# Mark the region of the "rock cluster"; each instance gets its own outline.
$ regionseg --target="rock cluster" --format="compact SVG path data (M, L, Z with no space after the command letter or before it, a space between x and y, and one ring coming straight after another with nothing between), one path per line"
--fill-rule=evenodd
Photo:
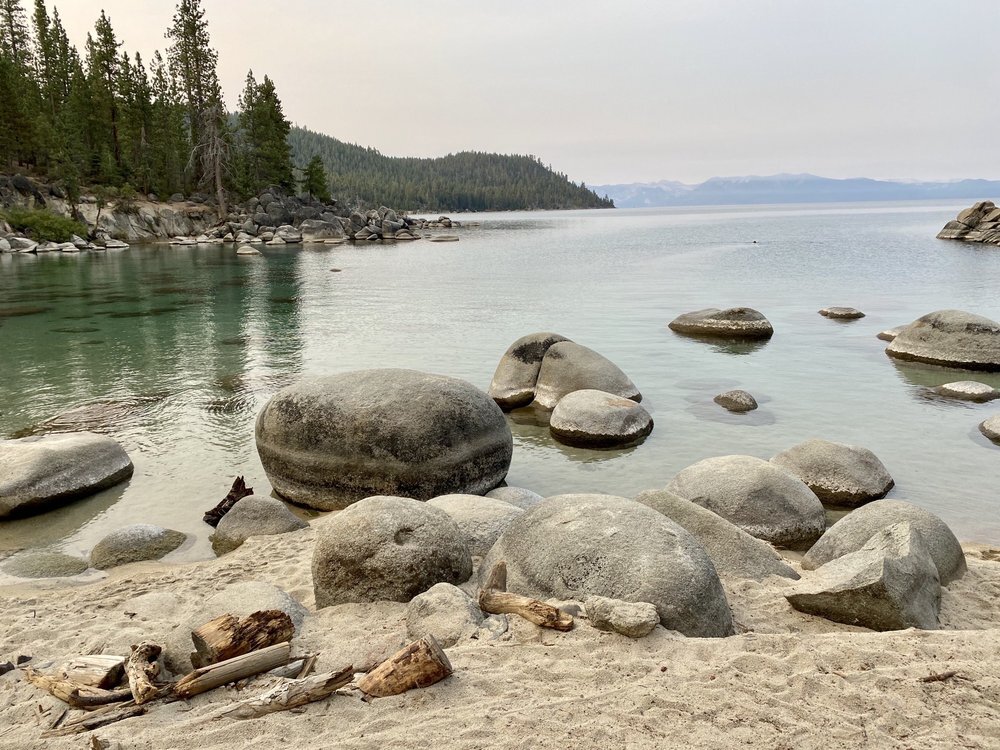
M904 328L891 342L885 351L890 357L970 370L1000 371L1000 323L982 316L959 310L940 310L923 316Z
M378 209L369 211L363 214L357 211L351 213L348 219L349 223L345 228L348 237L357 240L373 241L380 240L413 240L418 238L414 231L423 227L423 222L406 216L400 216L392 209L383 206Z
M981 201L960 212L955 220L949 221L939 233L936 238L1000 245L1000 208L991 201Z

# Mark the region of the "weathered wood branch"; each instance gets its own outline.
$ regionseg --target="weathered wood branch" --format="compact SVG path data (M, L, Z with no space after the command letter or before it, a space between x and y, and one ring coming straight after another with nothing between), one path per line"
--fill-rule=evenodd
M182 700L205 692L219 686L265 672L285 664L289 661L291 646L287 641L221 662L196 669L179 680L170 688L172 696Z
M256 718L267 714L290 709L327 698L340 688L350 683L353 676L353 666L349 665L341 670L290 681L278 685L258 697L242 701L222 709L211 718L248 719Z
M357 686L362 692L374 697L385 697L399 694L411 689L430 686L452 674L452 667L447 657L432 635L428 635L411 643L358 680Z
M242 498L253 494L253 488L246 487L244 476L238 476L234 482L231 489L224 499L212 509L204 514L203 521L214 528L216 527L223 516Z
M43 732L41 736L45 738L83 733L116 722L145 714L148 710L147 706L137 704L130 702L117 706L107 706L105 710L96 711L81 719L66 724L61 727Z
M202 625L193 631L191 635L196 651L190 655L194 667L208 666L237 656L290 640L294 634L294 624L287 614L279 610L256 611L241 621L231 614L225 614Z
M553 606L535 599L506 591L506 561L499 561L491 571L484 586L480 591L478 598L479 607L485 612L492 614L516 614L537 625L561 631L570 631L573 626L573 617Z
M80 684L49 675L44 675L29 667L25 667L22 671L25 679L35 686L46 691L75 708L89 710L109 704L129 700L132 696L131 690L125 689L112 691Z
M63 679L77 684L106 689L112 688L120 683L124 673L125 658L117 655L110 655L99 654L80 656L72 659L59 666L56 674Z
M131 693L138 705L145 703L159 696L160 692L153 680L158 676L160 669L157 660L162 650L159 645L149 642L144 642L132 646L132 650L126 662L125 669Z

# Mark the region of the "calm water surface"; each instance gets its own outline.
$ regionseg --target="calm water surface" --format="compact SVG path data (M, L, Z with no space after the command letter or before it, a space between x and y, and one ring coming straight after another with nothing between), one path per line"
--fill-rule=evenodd
M508 482L548 494L591 490L626 495L667 484L675 472L704 457L741 452L766 458L811 436L862 444L877 452L897 481L891 496L911 500L942 515L964 540L1000 543L997 479L1000 449L978 433L977 424L1000 408L929 398L927 387L969 377L1000 386L1000 377L895 363L874 334L937 309L955 307L1000 319L1000 250L935 240L935 232L963 206L912 204L774 207L478 215L456 243L265 248L263 258L237 258L230 247L139 247L107 253L0 256L0 437L81 428L107 433L125 445L137 468L130 483L31 519L0 522L0 549L50 545L81 555L112 528L143 521L189 532L194 538L169 559L211 556L203 513L225 495L234 476L242 473L259 494L271 491L254 449L253 421L274 391L304 375L373 367L407 367L456 376L487 388L498 358L513 340L526 333L551 329L599 351L620 365L640 389L657 425L647 442L632 450L599 452L565 448L552 441L538 416L526 410L510 416L516 446ZM756 306L775 324L776 336L764 345L732 347L677 337L665 325L681 311L738 305ZM762 407L749 415L730 415L711 401L719 391L739 387L754 393ZM829 304L859 307L868 317L851 323L826 320L816 310Z

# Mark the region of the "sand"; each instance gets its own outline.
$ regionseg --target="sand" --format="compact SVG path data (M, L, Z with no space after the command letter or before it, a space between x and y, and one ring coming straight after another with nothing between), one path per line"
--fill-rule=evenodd
M182 703L155 705L148 714L97 730L94 734L113 748L297 748L714 748L998 748L1000 739L1000 552L969 546L969 573L943 593L940 631L873 632L803 615L789 608L781 593L792 581L724 581L740 634L726 639L687 639L659 628L641 641L595 630L583 617L570 633L546 632L513 616L504 635L464 640L447 650L455 675L432 687L366 703L357 694L339 695L301 710L248 721L212 718L219 707L261 692L274 682L262 679L239 690L227 686ZM314 529L253 540L223 559L176 566L142 563L113 570L107 578L81 586L57 582L0 587L0 662L28 653L36 664L91 652L124 653L140 639L180 642L186 635L179 629L207 597L238 581L257 580L280 586L310 610L293 649L320 652L319 672L360 664L390 653L407 642L404 604L344 605L313 612L310 566ZM40 739L66 706L22 680L17 670L0 677L0 748L90 748L90 735ZM959 678L922 683L921 676L957 670Z

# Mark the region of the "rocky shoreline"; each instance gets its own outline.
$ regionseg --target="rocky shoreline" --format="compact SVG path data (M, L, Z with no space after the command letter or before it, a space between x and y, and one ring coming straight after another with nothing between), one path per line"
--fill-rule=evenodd
M1000 245L1000 209L991 201L981 201L976 203L971 207L960 212L955 220L949 221L937 235L937 239L945 239L996 245Z

